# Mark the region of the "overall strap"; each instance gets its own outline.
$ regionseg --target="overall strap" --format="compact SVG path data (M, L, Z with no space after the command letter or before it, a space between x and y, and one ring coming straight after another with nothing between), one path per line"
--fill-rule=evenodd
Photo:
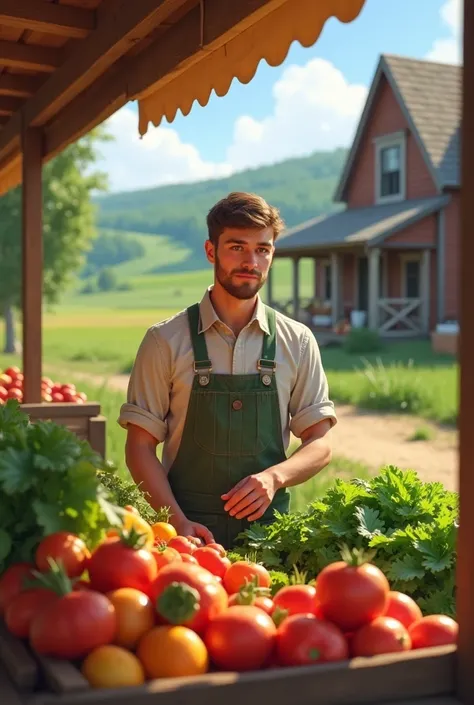
M202 386L209 384L210 377L210 373L212 369L212 363L209 358L207 347L204 335L199 333L200 313L200 305L197 303L188 308L187 311L189 324L194 357L194 371L199 377L199 384Z
M269 333L264 335L262 349L262 356L258 363L258 368L262 382L268 387L271 383L271 376L274 372L276 367L275 356L276 358L276 317L274 309L266 305L265 306L266 314Z

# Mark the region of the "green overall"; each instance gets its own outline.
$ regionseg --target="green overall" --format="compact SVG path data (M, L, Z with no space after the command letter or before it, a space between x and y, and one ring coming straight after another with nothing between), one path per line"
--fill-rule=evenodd
M194 377L183 434L177 456L170 469L168 477L171 488L179 505L188 519L203 524L213 533L215 540L228 549L232 547L238 534L250 527L247 518L237 520L224 510L225 501L220 497L231 490L241 479L264 470L285 460L278 394L275 375L276 328L274 311L266 306L269 334L264 334L261 358L258 362L255 374L212 374L212 363L209 359L204 333L199 333L199 303L187 309L194 355ZM289 491L281 488L276 493L272 502L259 522L271 522L275 510L285 514L289 509Z

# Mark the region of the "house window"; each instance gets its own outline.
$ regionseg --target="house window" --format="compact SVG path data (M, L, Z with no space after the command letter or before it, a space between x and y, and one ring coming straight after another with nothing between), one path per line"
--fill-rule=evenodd
M383 136L375 139L375 202L380 203L402 200L406 197L406 159L405 134L402 132Z
M380 149L380 196L383 198L389 196L399 195L401 184L401 161L400 154L401 150L400 144Z
M408 256L410 255L402 256L402 296L406 298L420 298L421 294L421 261L419 255Z

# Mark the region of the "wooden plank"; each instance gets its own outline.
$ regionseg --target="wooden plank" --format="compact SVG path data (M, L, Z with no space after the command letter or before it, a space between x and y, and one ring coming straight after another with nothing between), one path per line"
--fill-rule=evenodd
M37 77L33 76L25 75L1 74L0 79L0 95L23 98L31 96L39 87L40 84Z
M151 705L159 701L160 705L220 705L241 705L246 699L268 701L276 705L313 705L317 702L323 705L375 705L382 702L446 695L452 695L454 687L454 672L455 650L452 646L433 649L409 652L405 655L396 654L302 668L287 668L242 674L230 673L216 673L192 678L155 680L137 688L113 689L101 694L94 690L62 697L61 705L100 705L108 701L114 705ZM50 696L46 695L39 700L38 705L54 705L58 702Z
M106 458L106 418L103 416L98 416L89 418L87 438L88 436L88 441L93 450L99 454L102 458Z
M67 694L80 691L88 690L90 687L88 682L77 667L72 663L68 661L43 657L36 655L35 656L41 668L45 684L54 692L60 694Z
M22 691L32 691L37 683L38 675L38 666L27 647L17 638L9 632L2 620L0 620L0 662L14 684ZM0 702L4 705L3 699L3 695L0 684Z
M474 651L473 647L474 627L474 552L472 548L472 539L474 535L474 513L472 509L472 502L474 495L474 474L472 470L472 459L474 452L474 330L472 323L474 316L473 278L471 262L474 255L474 241L472 237L474 226L474 210L472 206L472 195L474 185L474 3L464 2L464 49L462 127L462 162L461 181L463 185L461 194L460 271L460 325L459 348L460 371L459 438L459 478L460 512L457 551L457 617L459 624L457 686L457 695L464 704L474 703Z
M40 419L54 419L62 417L84 417L88 418L99 415L101 410L100 404L93 402L89 402L82 404L76 404L72 402L42 403L25 403L21 404L21 409L35 418Z
M23 322L22 331L23 339L24 402L41 402L42 352L42 313L43 267L42 218L42 132L35 128L30 128L23 131L22 148L23 154L22 179L23 183L22 198L22 300Z
M63 53L61 49L22 44L0 40L0 64L6 67L25 69L43 72L50 73L60 66L63 60ZM3 150L4 144L3 140L0 150Z
M72 38L84 38L95 29L95 11L66 5L55 4L39 0L0 0L0 23L6 27L11 27L22 30L29 30Z

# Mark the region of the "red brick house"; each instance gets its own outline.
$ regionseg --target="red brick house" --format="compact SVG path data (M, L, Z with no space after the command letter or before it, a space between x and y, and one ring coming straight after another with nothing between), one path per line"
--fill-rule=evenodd
M284 232L277 245L276 257L290 257L293 261L293 297L289 314L311 322L315 328L326 325L331 328L343 319L365 319L365 324L386 336L427 335L440 323L458 319L459 307L457 280L460 204L460 133L462 72L460 67L386 55L382 54L335 195L335 201L345 205L340 211L305 222ZM302 257L314 259L315 283L314 300L303 300L299 295L299 263ZM268 294L271 301L271 281Z

